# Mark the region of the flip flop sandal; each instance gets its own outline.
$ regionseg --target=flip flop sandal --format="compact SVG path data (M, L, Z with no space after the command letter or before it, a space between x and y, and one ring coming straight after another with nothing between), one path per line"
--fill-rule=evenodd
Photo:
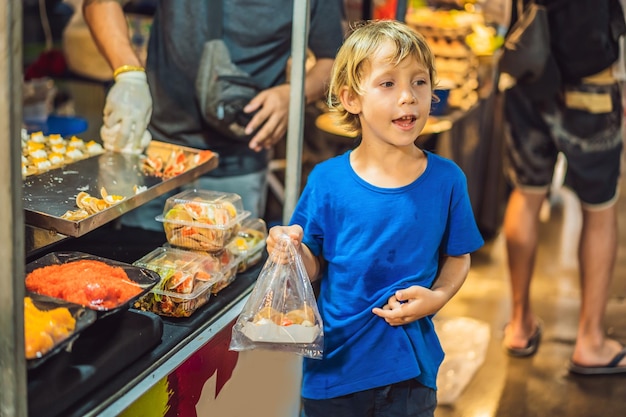
M569 371L572 373L580 375L609 375L626 373L626 366L619 366L620 361L626 356L626 347L625 347L613 357L610 362L605 365L595 366L586 366L578 364L570 360Z
M522 348L516 348L503 345L506 351L510 356L515 357L528 357L534 355L538 349L541 340L542 332L543 325L541 321L537 321L536 327L534 332L529 339L526 346Z

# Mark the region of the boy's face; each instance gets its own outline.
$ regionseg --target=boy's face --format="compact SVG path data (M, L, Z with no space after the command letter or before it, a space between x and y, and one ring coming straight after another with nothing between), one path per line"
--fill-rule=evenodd
M412 145L423 129L430 113L432 94L430 75L426 67L413 57L409 56L396 66L388 60L394 51L394 46L390 41L370 58L369 65L365 66L362 81L363 95L350 95L350 104L345 108L352 113L359 115L362 131L363 140L379 140L399 146Z

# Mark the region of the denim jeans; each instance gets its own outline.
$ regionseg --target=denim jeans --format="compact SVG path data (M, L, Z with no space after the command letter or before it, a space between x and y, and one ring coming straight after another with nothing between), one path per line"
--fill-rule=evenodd
M421 384L416 380L409 380L398 383L329 399L320 400L302 399L303 406L300 417L433 417L437 404L436 391Z

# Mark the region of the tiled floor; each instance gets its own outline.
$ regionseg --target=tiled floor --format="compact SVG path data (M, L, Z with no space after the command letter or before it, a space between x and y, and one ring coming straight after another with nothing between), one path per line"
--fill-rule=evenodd
M626 374L615 376L578 377L568 374L566 366L573 348L578 316L579 298L576 252L577 239L580 221L577 202L565 189L557 195L541 226L541 242L532 289L532 303L537 313L545 322L544 335L539 350L534 357L521 359L508 357L501 347L502 330L509 317L510 302L508 276L503 236L499 236L474 255L470 276L458 294L439 315L444 318L470 317L488 323L491 333L485 359L464 390L452 404L438 406L436 417L620 417L626 415ZM626 344L626 186L622 185L622 200L619 204L620 221L619 232L620 245L610 299L607 310L607 332Z

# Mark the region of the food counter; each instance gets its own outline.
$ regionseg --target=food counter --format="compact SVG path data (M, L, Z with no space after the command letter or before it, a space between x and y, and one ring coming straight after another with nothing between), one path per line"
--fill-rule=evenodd
M213 297L205 306L187 319L160 318L153 314L130 309L116 316L107 318L91 327L89 332L79 337L72 348L72 353L63 352L45 363L29 372L28 392L29 415L33 417L74 416L79 417L101 415L117 416L161 380L177 369L196 352L206 346L211 346L213 353L212 362L213 371L206 376L207 380L214 372L225 373L217 376L226 380L237 362L237 353L227 351L230 340L230 328L242 307L256 279L260 266L238 276L232 284Z
M27 384L29 417L119 415L124 412L131 417L139 412L151 415L192 415L187 408L206 407L215 402L222 385L229 381L239 361L240 353L228 351L231 328L256 280L264 258L264 252L260 250L252 267L240 273L237 267L248 266L239 255L226 262L223 288L218 291L216 282L195 307L180 314L157 314L139 310L145 306L138 300L128 308L97 318L94 323L82 330L68 346L40 359L27 361ZM180 169L170 176L149 171L143 156L120 155L106 152L25 178L23 198L27 230L38 230L25 236L45 236L27 247L27 272L46 263L41 259L83 253L150 269L150 256L139 258L138 252L162 249L168 253L184 253L185 257L204 259L212 254L200 255L167 247L163 236L153 232L135 230L132 238L123 230L116 230L113 221L123 214L151 199L188 182L217 165L218 155L198 158L202 153L196 150L153 141L146 152L148 158L161 158L166 163L175 154L182 163ZM235 211L228 225L241 224L240 231L254 229L263 232L264 224L261 219L247 219L238 196L223 193L187 190L172 200L192 202L220 200ZM104 204L106 196L118 196L115 200L82 218L68 218L66 214L83 205L76 196L104 189L102 198L88 197L87 201ZM293 408L299 396L295 390L290 397L261 402L259 406L275 409L291 399ZM167 395L161 403L143 399L155 386ZM213 395L201 395L203 388L212 378L217 378L218 388ZM230 238L220 232L214 244L223 247ZM114 247L134 246L128 255L116 254ZM191 376L199 360L204 364L201 375ZM196 392L195 403L183 398L189 390ZM241 371L249 378L254 369L249 367ZM166 205L165 210L176 211L178 206ZM292 374L288 386L297 387Z

